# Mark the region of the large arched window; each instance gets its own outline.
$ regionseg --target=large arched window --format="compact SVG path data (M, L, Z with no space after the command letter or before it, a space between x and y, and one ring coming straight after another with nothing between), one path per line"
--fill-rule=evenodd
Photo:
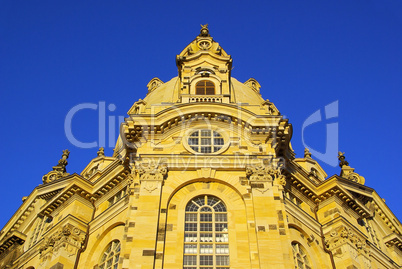
M229 269L229 253L228 234L227 211L225 206L221 200L213 196L206 195L204 196L199 196L191 200L186 206L185 221L184 251L183 268L188 269Z
M293 255L295 263L295 268L298 269L311 269L311 266L308 258L306 253L302 246L298 243L293 241L292 246Z
M110 243L109 243L104 252L99 263L99 269L117 269L119 260L120 253L120 249L121 245L119 240L115 240Z
M206 80L204 80L199 82L196 85L196 94L199 95L214 95L215 93L215 87L213 82Z

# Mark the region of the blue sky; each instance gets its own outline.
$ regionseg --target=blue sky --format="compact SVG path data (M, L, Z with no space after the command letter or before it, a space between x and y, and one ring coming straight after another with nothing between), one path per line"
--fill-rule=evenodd
M115 111L106 110L106 118L124 116L134 102L145 96L147 83L155 76L166 82L178 74L174 57L199 34L200 24L208 23L211 35L234 58L232 76L243 82L253 76L262 86L261 93L265 99L270 99L294 126L292 145L298 157L303 157L302 128L303 122L316 111L335 101L339 104L338 117L322 121L304 130L305 142L317 151L325 152L326 124L337 123L339 128L339 149L345 152L350 165L367 180L365 185L375 188L400 220L402 216L399 196L401 191L400 160L401 109L400 105L402 78L402 2L398 1L263 1L259 2L219 1L210 5L204 1L162 1L158 2L132 1L3 1L0 10L0 99L1 125L0 156L1 179L0 200L2 206L0 221L1 228L22 203L21 199L42 183L41 178L59 161L63 148L71 151L67 171L80 173L89 161L96 156L97 148L85 149L76 147L69 142L64 132L64 120L70 108L83 103L115 105ZM84 110L74 117L72 128L75 136L85 142L96 141L98 136L98 110ZM329 175L339 174L340 168L321 163ZM106 155L112 155L112 147L106 145Z

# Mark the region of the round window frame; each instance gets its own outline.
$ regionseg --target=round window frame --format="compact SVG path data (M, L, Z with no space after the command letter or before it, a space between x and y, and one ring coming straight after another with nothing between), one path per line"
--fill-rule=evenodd
M198 155L217 155L221 154L227 150L229 148L230 144L229 137L226 133L225 130L218 128L213 128L205 126L199 126L196 128L192 128L186 132L184 138L184 142L183 144L186 150L193 154ZM197 131L201 131L202 130L206 130L219 133L222 137L224 141L224 143L221 148L218 151L209 153L203 153L193 150L189 144L189 139L193 133Z

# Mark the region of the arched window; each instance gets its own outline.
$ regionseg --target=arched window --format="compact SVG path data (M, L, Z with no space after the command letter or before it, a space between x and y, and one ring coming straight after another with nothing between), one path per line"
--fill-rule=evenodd
M120 253L120 249L121 245L119 240L115 240L110 243L109 243L104 252L99 263L99 269L117 269L119 260Z
M293 255L295 263L295 268L298 269L311 269L311 266L308 258L303 248L299 243L293 241L292 246Z
M215 87L213 82L206 80L204 80L199 82L196 85L196 94L199 95L214 95L215 93Z
M221 200L213 196L206 195L204 196L199 196L191 200L186 206L185 221L184 251L183 266L184 269L198 269L202 268L209 269L229 269L229 254L228 233L227 212L226 207Z

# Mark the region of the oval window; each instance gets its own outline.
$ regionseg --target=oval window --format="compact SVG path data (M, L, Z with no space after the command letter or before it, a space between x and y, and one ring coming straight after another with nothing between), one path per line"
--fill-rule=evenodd
M199 130L192 132L188 138L188 144L192 150L193 150L198 153L214 153L220 150L224 145L224 139L221 134L215 131L206 129L201 129L203 130Z

